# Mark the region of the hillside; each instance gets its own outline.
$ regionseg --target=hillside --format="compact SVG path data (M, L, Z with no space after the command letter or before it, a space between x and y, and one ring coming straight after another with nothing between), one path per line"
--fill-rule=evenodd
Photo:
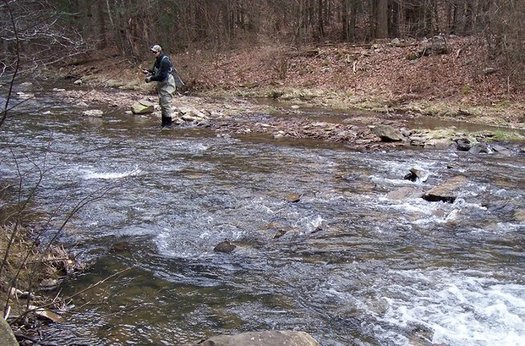
M514 128L525 128L525 97L523 81L514 81L496 61L485 61L482 40L471 37L465 38L450 36L438 41L404 41L400 40L384 41L367 45L329 44L296 48L275 45L271 46L249 47L228 52L216 53L208 51L176 52L172 56L179 72L187 83L189 93L195 95L265 97L306 105L342 109L354 108L387 112L412 113L451 117L462 120L510 126ZM139 64L129 63L124 69L122 63L112 65L100 57L86 64L68 66L61 71L73 78L81 78L94 84L101 83L126 89L147 90L139 68L150 65L150 60Z

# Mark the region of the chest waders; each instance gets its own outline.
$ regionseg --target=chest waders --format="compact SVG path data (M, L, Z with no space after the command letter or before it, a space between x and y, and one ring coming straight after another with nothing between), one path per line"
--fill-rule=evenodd
M173 71L172 65L167 56L163 56L162 61L167 58L170 65L170 70L167 78L163 81L157 82L157 88L159 99L159 104L161 109L162 127L170 127L172 124L172 102L173 96L176 90L175 80L171 72ZM153 71L157 74L159 71Z

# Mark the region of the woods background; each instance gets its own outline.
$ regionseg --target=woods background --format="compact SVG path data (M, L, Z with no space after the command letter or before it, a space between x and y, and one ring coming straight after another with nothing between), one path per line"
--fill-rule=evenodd
M308 44L323 44L331 42L368 43L379 39L432 37L439 34L477 35L486 47L487 59L495 59L514 81L523 79L525 67L525 1L509 0L372 0L364 1L344 0L94 0L2 0L1 7L2 66L4 71L12 67L16 57L22 57L25 62L54 62L76 53L96 49L115 48L120 55L132 60L139 60L149 55L147 48L151 43L159 43L169 52L197 49L223 51L244 46L282 44L298 46Z

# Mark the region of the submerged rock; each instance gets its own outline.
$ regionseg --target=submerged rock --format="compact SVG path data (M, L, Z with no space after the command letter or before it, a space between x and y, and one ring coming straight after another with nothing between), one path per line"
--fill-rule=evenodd
M319 346L320 344L311 336L305 332L285 331L265 331L261 332L249 332L231 336L226 335L216 336L199 343L198 345L207 346L285 346Z
M420 198L423 196L423 192L420 188L412 187L401 187L401 188L394 190L387 194L387 198L393 200L404 200L412 198Z
M236 245L232 244L228 241L223 241L215 246L214 249L215 252L230 253L234 251L236 247Z
M101 117L103 116L103 112L102 110L94 109L92 110L87 110L82 113L84 116L95 117Z
M28 308L34 312L36 316L42 319L48 320L57 323L55 322L60 322L63 320L62 317L49 309L45 308L41 308L33 305L29 305Z

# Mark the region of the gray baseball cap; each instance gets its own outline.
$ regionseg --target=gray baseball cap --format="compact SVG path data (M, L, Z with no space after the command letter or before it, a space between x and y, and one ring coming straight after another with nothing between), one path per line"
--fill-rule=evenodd
M157 44L153 46L149 49L153 52L157 53L162 51L162 49L160 45Z

